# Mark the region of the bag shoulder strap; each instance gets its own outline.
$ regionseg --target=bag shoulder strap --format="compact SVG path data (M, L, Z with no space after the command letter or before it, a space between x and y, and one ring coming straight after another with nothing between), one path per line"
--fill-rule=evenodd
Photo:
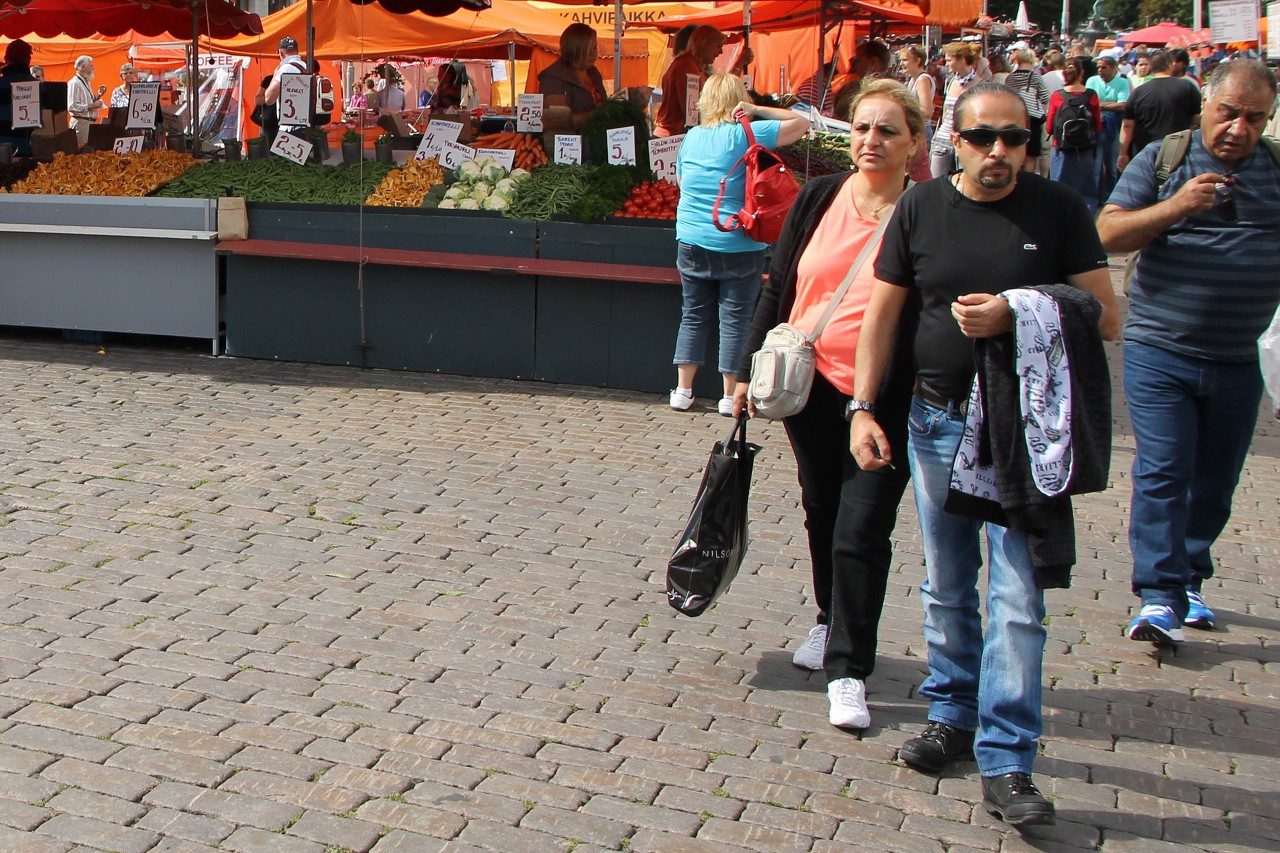
M806 341L812 346L820 337L858 273L869 258L870 253L878 246L885 232L894 209L894 205L890 205L886 209L875 232L862 249L832 297L812 332L806 337Z
M1185 159L1191 147L1192 132L1188 129L1170 134L1163 139L1157 154L1155 173L1157 192L1164 186L1171 174Z
M1263 134L1260 140L1272 158L1275 164L1280 165L1280 140L1273 136Z
M719 231L726 232L737 230L742 227L737 215L732 216L722 225L719 216L719 210L725 194L728 179L737 171L739 166L746 168L752 150L756 145L755 137L750 128L750 120L745 114L739 115L739 120L745 131L748 143L748 149L729 171L720 181L720 188L712 212L712 222Z

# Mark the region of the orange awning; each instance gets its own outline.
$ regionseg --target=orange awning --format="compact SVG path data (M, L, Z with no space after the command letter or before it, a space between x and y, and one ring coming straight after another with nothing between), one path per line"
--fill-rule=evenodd
M949 27L972 25L982 13L983 0L919 0L919 7L924 16L924 22L930 25Z

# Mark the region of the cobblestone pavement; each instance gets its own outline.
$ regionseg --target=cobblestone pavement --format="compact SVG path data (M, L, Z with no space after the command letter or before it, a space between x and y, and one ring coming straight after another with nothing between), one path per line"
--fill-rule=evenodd
M1222 569L1206 592L1222 626L1169 653L1121 638L1132 605L1125 530L1132 437L1118 407L1112 490L1078 501L1081 560L1072 590L1051 592L1044 745L1037 776L1060 808L1059 825L1020 836L985 814L972 763L934 779L898 765L895 748L923 727L919 535L909 500L903 508L876 672L869 682L874 726L861 738L828 727L823 678L791 667L790 652L814 620L793 465L778 426L752 427L763 445L753 492L753 544L742 575L722 603L697 620L675 615L663 596L664 567L711 443L730 426L707 406L676 414L654 395L225 359L166 349L92 346L10 335L0 346L0 851L514 851L1051 851L1280 850L1280 624L1276 588L1280 502L1280 428L1261 419L1232 522L1217 550Z

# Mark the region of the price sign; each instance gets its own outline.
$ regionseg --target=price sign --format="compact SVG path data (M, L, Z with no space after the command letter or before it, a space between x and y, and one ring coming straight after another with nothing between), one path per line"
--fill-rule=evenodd
M444 142L439 157L440 165L447 169L456 169L463 163L475 159L476 151L470 147L451 140Z
M582 137L578 135L564 135L556 134L555 139L553 157L554 164L582 164Z
M676 183L676 166L678 151L685 135L678 135L650 140L649 147L649 164L656 177L672 183Z
M1266 50L1268 60L1280 59L1280 4L1273 3L1268 6L1268 21Z
M697 126L700 121L700 113L698 107L698 103L701 87L701 81L699 75L686 75L685 112L685 126Z
M281 129L270 147L270 152L281 156L300 165L305 164L313 147L312 143L291 134Z
M150 129L155 127L158 115L158 110L160 82L135 82L130 89L126 129Z
M13 116L12 127L16 128L37 127L41 126L41 108L38 82L14 82L11 89Z
M517 130L521 132L543 132L543 109L544 103L542 94L522 94L518 96L517 115Z
M463 127L462 123L433 119L428 124L413 159L420 160L441 155L445 142L456 141Z
M480 148L475 150L476 159L486 156L490 157L509 172L514 169L515 150L507 149L498 149Z
M284 126L309 126L312 106L310 75L289 73L281 76L279 125Z
M116 139L113 145L113 149L114 153L121 154L140 153L143 149L144 138L140 136L131 136Z
M636 165L635 127L630 126L607 130L606 138L608 154L607 161L609 165Z
M1256 41L1258 36L1256 0L1213 0L1208 4L1213 42Z

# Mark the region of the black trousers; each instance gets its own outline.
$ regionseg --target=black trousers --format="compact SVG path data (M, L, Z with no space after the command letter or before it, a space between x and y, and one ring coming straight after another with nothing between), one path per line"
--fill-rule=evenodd
M829 625L825 662L827 681L850 677L865 680L874 669L878 628L892 559L891 537L901 499L909 479L906 424L911 394L909 385L900 384L877 402L877 419L888 435L896 470L861 471L850 451L850 426L843 416L848 398L817 373L806 409L783 420L796 459L811 556L814 591L819 610L818 622Z

